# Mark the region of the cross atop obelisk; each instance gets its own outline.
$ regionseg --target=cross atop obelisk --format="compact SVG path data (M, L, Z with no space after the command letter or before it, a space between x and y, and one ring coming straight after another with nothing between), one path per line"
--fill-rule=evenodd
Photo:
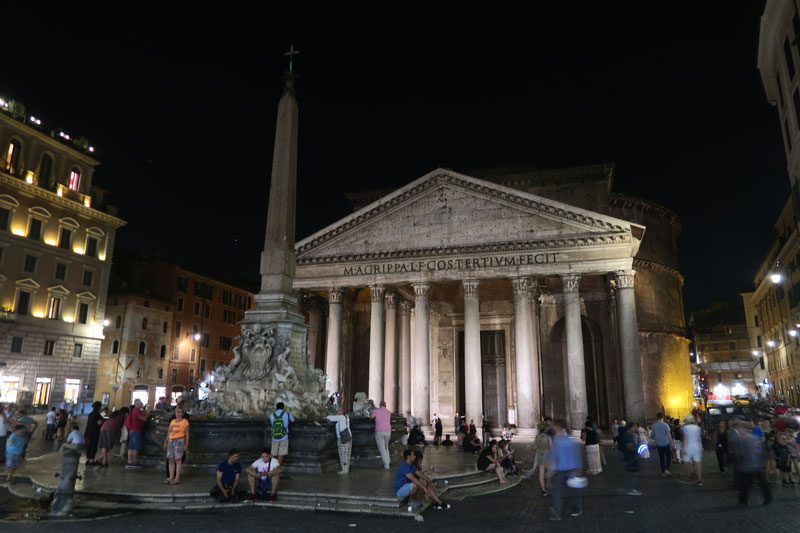
M288 52L284 53L284 56L288 56L289 58L289 66L288 73L290 76L293 75L293 56L301 54L300 53L300 51L295 50L293 46L294 45L290 45L290 49Z

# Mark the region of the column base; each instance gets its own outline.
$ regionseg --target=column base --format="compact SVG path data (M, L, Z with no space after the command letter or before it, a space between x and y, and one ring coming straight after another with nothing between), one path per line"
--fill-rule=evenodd
M538 430L535 428L518 428L511 430L514 431L513 440L520 441L533 441L538 434Z

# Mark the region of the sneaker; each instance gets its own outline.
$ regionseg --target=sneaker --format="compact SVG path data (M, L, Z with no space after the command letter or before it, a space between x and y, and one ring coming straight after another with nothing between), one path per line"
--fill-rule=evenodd
M699 479L696 483L697 486L703 486L703 482L700 480Z
M559 515L555 510L554 508L550 507L550 521L560 521L561 519Z
M634 489L630 491L626 494L633 496L641 496L642 494L641 492L635 489Z
M336 474L343 475L349 473L342 470L336 472L338 473Z
M570 514L571 517L578 517L582 515L582 511L575 511Z
M411 500L410 499L409 504L414 510L419 509L423 507L423 502L416 500Z
M130 464L126 464L124 468L127 469L135 469L136 467L136 465Z
M449 504L444 503L441 505L437 505L433 508L436 510L447 510L451 508L451 505Z
M542 497L546 497L550 495L548 491L543 491L545 490L541 491L541 493Z

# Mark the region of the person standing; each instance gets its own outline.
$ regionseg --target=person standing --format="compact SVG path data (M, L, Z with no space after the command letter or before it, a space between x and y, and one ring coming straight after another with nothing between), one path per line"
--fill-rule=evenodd
M108 467L109 463L109 456L115 445L119 440L119 434L129 410L126 406L122 409L111 414L108 419L104 421L100 428L98 443L100 454L99 466Z
M344 475L348 474L349 470L352 446L352 431L350 433L349 418L345 413L343 406L338 406L336 415L328 415L326 418L330 421L336 423L337 444L340 462L340 469L337 474ZM376 420L376 440L383 459L383 451L381 448L381 441L379 441L377 429L378 425L378 418L374 415L381 410L379 409L372 415ZM384 468L388 468L388 463L389 457L387 448L386 455L386 460ZM385 402L381 402L381 407L385 410ZM385 443L388 447L388 436ZM343 432L345 436L343 440Z
M285 410L285 406L283 402L276 403L276 410L270 418L272 439L271 444L271 455L276 458L281 466L289 452L289 424L295 422L295 417Z
M434 414L433 424L434 430L434 445L438 446L441 440L443 432L443 427L441 419L438 415Z
M679 463L683 463L682 454L683 441L682 429L679 420L674 420L672 431L675 455L674 462Z
M627 495L638 496L642 494L638 489L637 476L639 466L638 441L638 424L634 422L624 427L625 431L620 431L619 438L623 458L627 464L626 469L626 488L628 491Z
M95 401L92 405L92 410L88 416L84 433L84 438L86 442L86 465L92 466L98 464L95 458L97 451L99 438L100 428L103 422L100 412L102 405L100 401Z
M619 426L620 426L619 422L617 418L614 418L611 423L611 429L613 442L616 443L618 439L619 435Z
M461 420L460 416L458 412L456 412L453 420L454 428L454 434L459 436L461 424Z
M56 422L57 416L55 407L52 407L50 411L47 412L46 416L45 441L50 441L54 440L55 436L56 426Z
M128 431L127 461L126 468L130 468L137 469L141 468L138 457L140 451L142 446L142 434L145 423L148 418L148 413L141 400L136 399L134 403L134 407L130 414L126 420L126 427Z
M714 435L713 441L713 445L717 459L719 469L720 473L725 473L725 468L726 458L729 452L727 422L723 420L719 422L718 428Z
M702 443L702 431L700 427L694 423L694 415L687 415L684 421L684 425L682 429L683 439L683 459L691 463L692 476L698 486L703 486L702 475L702 454L703 450Z
M167 436L162 447L166 453L169 469L169 477L162 481L163 484L176 485L180 483L181 473L184 453L188 451L190 439L190 431L189 422L184 416L184 410L180 406L175 408L175 418L170 423Z
M391 435L391 413L386 407L386 402L381 400L379 409L375 409L370 416L375 422L375 439L383 464L383 468L388 470L390 467L390 455L388 447ZM352 447L352 441L348 444Z
M592 421L587 419L580 438L584 441L587 461L587 473L591 475L597 475L602 473L602 468L600 456L600 450L598 433Z
M482 415L482 419L481 423L482 429L482 442L484 446L487 446L491 440L491 430L488 418Z
M730 452L734 458L733 467L734 483L739 492L738 497L738 506L747 507L751 488L755 479L761 488L763 496L763 505L771 504L772 498L771 489L764 470L766 457L766 450L759 438L752 433L752 424L743 420L735 418L731 422L731 428L728 434L728 444Z
M655 442L659 458L661 473L662 477L670 476L671 456L673 444L672 433L671 429L668 424L664 421L664 412L657 412L657 420L652 427L652 435Z
M547 470L550 457L551 444L552 442L547 432L549 428L541 421L537 426L537 434L533 445L534 459L533 467L523 475L527 480L538 473L538 478L542 496L545 497L549 495Z
M555 433L553 441L553 462L554 474L552 480L552 505L550 509L550 521L560 521L563 498L567 488L567 479L582 470L583 466L582 455L580 451L580 446L577 440L568 436L563 428L552 426ZM582 514L582 495L579 489L573 489L573 511L570 516L577 517Z

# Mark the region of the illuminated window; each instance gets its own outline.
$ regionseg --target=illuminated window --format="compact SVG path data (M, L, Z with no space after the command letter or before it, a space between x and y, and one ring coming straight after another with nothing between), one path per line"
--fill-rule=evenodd
M39 185L43 187L49 187L51 179L53 166L53 161L52 157L48 154L44 154L41 160L39 170Z
M72 243L72 236L73 232L68 228L62 227L60 230L58 247L63 249L70 250Z
M47 318L50 319L56 320L61 318L61 311L62 299L59 297L51 296L48 301L47 314Z
M17 402L17 398L19 386L20 378L16 376L0 376L0 402L4 402L13 403Z
M139 343L138 354L140 355L145 355L146 345L143 341Z
M114 340L112 344L112 354L117 354L119 351L119 342L118 340Z
M78 319L78 323L83 324L88 324L89 308L89 304L84 302L79 303Z
M50 391L52 378L40 377L36 377L35 388L33 400L33 405L46 406L49 404Z
M21 146L19 142L13 139L8 145L4 161L4 167L7 172L12 175L17 173L20 154L21 150Z
M80 189L81 176L81 172L77 167L73 167L70 172L68 185L69 189L76 191Z
M20 290L17 296L17 301L15 307L15 313L21 315L28 315L30 311L30 305L32 293L28 291Z

